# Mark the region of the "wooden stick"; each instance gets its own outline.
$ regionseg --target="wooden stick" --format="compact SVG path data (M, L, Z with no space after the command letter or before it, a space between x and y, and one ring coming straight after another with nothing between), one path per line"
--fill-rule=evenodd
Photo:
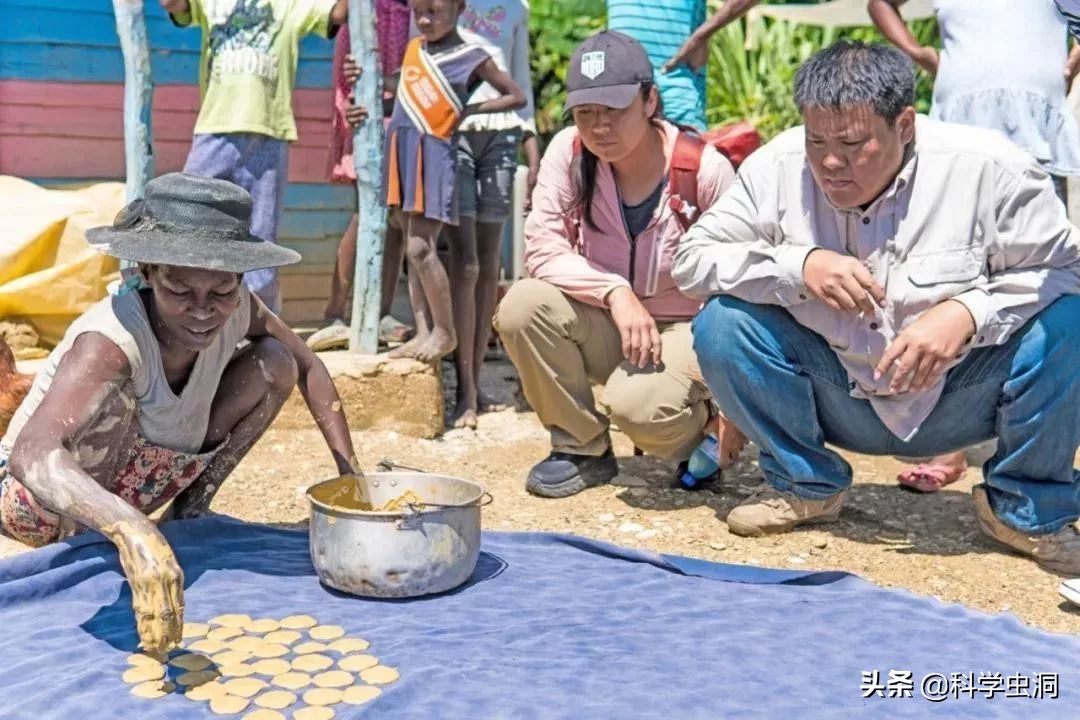
M129 202L142 196L146 182L153 176L154 168L150 121L151 117L152 87L149 48L144 13L143 0L113 0L114 13L125 66L124 126L126 178L126 198Z
M386 210L382 195L383 162L382 71L377 44L375 0L349 0L349 24L352 52L363 70L355 89L356 103L369 109L369 119L354 130L354 158L357 180L359 224L357 229L356 258L349 346L350 352L377 353L381 297L381 278L386 227Z

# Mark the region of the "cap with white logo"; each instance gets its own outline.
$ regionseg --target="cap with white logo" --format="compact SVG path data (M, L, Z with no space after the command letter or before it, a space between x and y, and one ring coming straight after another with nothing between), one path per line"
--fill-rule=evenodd
M628 108L644 83L652 83L654 79L653 68L643 47L638 41L627 35L616 31L602 31L584 41L575 51L571 59L567 75L568 94L565 109L567 113L575 107L588 104L594 104L617 109Z

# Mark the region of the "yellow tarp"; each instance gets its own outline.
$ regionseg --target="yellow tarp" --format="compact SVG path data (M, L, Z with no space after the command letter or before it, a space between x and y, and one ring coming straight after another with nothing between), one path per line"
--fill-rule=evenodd
M0 319L21 318L33 324L44 342L51 346L57 344L71 322L106 294L106 284L118 278L118 261L95 252L85 243L85 231L91 227L110 224L124 204L124 185L120 183L100 183L76 189L52 190L11 176L0 176Z

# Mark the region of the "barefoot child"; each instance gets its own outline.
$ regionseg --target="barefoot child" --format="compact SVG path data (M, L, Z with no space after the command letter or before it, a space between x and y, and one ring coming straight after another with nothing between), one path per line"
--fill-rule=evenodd
M395 357L412 357L428 362L437 360L456 348L457 340L453 322L448 277L436 253L436 241L444 224L457 224L458 214L455 180L457 155L453 136L460 122L470 115L510 111L525 106L525 94L479 45L463 41L456 26L465 6L464 0L415 0L412 4L415 23L422 36L411 41L406 50L397 97L386 140L386 182L387 204L398 216L399 225L405 232L414 310L418 315L418 336L390 354ZM465 105L466 99L484 81L501 94L496 98L472 105Z
M356 180L353 146L353 126L366 119L367 109L353 105L355 84L360 75L360 68L351 54L351 41L347 26L337 34L333 64L334 102L331 125L330 182L355 186ZM341 239L335 261L330 293L324 314L325 326L308 338L307 343L313 350L322 351L348 346L347 308L351 294L355 269L358 216L354 213ZM379 57L383 74L383 114L387 123L393 110L397 76L408 40L411 15L407 0L376 0L376 30ZM404 258L404 247L400 230L390 222L386 229L383 259L379 341L402 343L411 338L411 330L392 316L390 311Z
M103 253L139 264L139 281L100 301L72 324L14 416L0 445L0 533L32 546L45 545L83 528L98 530L117 546L123 571L128 577L141 645L148 651L163 651L179 643L183 621L183 573L165 538L146 516L172 500L171 517L194 517L206 512L217 490L271 423L297 384L330 450L339 474L354 473L357 462L338 394L324 364L240 280L245 271L296 263L300 255L251 235L252 198L247 192L227 181L173 173L147 183L144 199L128 204L112 226L88 231L89 243Z
M490 337L497 289L504 224L511 214L514 177L517 169L519 149L523 146L529 169L529 196L538 176L540 157L532 101L519 111L472 116L460 125L457 144L460 223L449 231L449 272L458 345L454 356L457 374L456 408L451 419L452 426L476 428L479 411L493 407L480 393L479 376ZM459 26L474 33L486 44L497 64L508 71L530 100L532 96L529 32L529 7L526 0L470 0ZM485 85L476 90L472 102L495 97L498 92Z

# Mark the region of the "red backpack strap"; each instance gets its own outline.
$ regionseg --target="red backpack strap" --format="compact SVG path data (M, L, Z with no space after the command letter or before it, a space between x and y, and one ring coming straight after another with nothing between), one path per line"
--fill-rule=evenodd
M572 145L572 154L570 166L572 175L575 179L581 177L581 167L583 152L583 143L580 133L575 132Z
M581 252L581 235L580 226L582 221L583 209L580 205L567 212L564 218L567 236L572 246ZM572 147L572 155L570 167L571 173L576 182L581 176L581 167L583 151L583 146L580 133L575 132Z
M706 146L705 140L700 135L680 131L676 140L671 163L669 179L669 204L682 228L685 233L701 214L701 209L698 203L698 178L702 155Z

